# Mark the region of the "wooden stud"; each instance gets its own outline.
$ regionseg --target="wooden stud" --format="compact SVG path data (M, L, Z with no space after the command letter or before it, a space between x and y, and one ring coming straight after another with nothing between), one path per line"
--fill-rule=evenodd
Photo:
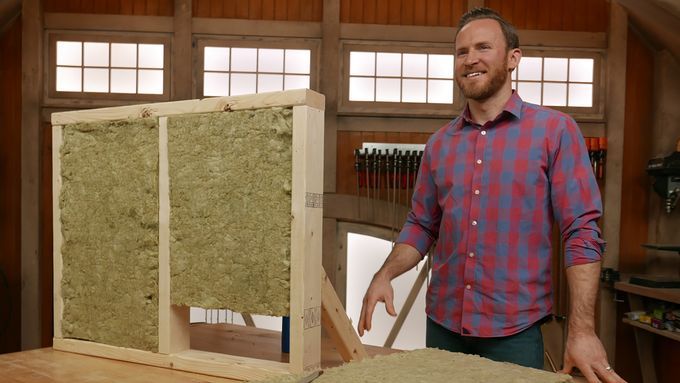
M61 254L61 249L63 241L63 237L61 229L61 223L60 196L62 184L61 171L60 151L63 139L63 126L52 126L52 169L53 233L53 310L54 338L62 338L62 329L61 322L63 315L63 299L61 293L61 284L63 265Z
M98 14L76 15L69 13L45 13L44 16L45 29L57 30L96 31L103 31L101 30L128 32L132 31L139 32L148 32L173 33L173 17L165 16L137 16L131 17L127 15L113 14Z
M358 335L354 329L339 298L324 269L322 269L322 323L324 328L334 342L338 351L345 362L362 360L368 356L364 347Z
M192 21L191 0L175 0L173 24L172 64L171 69L172 73L172 77L169 82L171 89L171 99L176 100L183 100L192 98L193 83L192 78Z

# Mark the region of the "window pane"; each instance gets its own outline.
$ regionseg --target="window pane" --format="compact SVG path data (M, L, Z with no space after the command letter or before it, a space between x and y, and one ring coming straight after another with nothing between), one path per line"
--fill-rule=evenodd
M83 90L86 92L104 92L104 93L109 91L109 86L108 69L92 68L84 68L84 81Z
M111 69L111 93L129 93L133 94L136 93L136 69Z
M402 102L411 102L426 103L426 80L405 79L402 81L403 91L402 98Z
M111 67L120 67L133 68L137 66L137 44L127 44L111 43Z
M230 95L235 96L235 95L252 94L256 93L256 74L250 74L232 73L231 78L230 91ZM235 53L232 54L235 56Z
M265 72L283 73L284 49L259 49L258 71Z
M423 78L427 76L427 54L403 54L403 77L418 77Z
M375 52L350 52L350 75L356 75L371 76L375 75Z
M400 85L401 79L380 78L376 78L376 101L393 102L400 102Z
M56 91L72 91L81 92L81 68L57 67L56 80Z
M569 81L584 82L593 82L594 60L592 59L570 59L569 77Z
M138 93L143 94L163 94L163 70L138 70ZM140 50L141 52L141 45Z
M593 88L593 84L569 84L569 94L568 105L578 107L592 107Z
M447 103L449 104L453 102L453 80L428 80L428 103Z
M251 48L232 48L231 57L231 70L233 71L256 72L257 54L257 49ZM232 87L233 85L233 78L232 80Z
M397 77L401 76L401 53L387 53L377 52L377 76L390 76Z
M206 72L204 74L203 95L207 97L208 96L228 96L229 88L229 73L222 73Z
M283 90L283 75L261 74L258 77L258 87L257 91L258 93L262 92L266 92L279 91Z
M453 59L453 55L440 55L430 54L429 57L429 63L428 67L429 77L453 79L454 64Z
M58 41L57 44L57 65L69 65L78 66L82 65L81 55L82 43L80 42Z
M511 88L514 90L518 89L517 88L517 83L516 81L512 81L511 84Z
M84 42L84 66L107 67L109 66L109 43L102 43ZM87 86L87 81L85 81L85 86Z
M287 49L285 52L285 72L287 73L310 74L311 52L310 50L295 50Z
M229 71L229 48L213 47L205 47L204 52L204 70L209 71Z
M564 58L544 58L544 81L567 81L568 59Z
M164 62L163 58L164 54L164 49L162 44L139 44L139 68L164 68Z
M517 80L517 76L518 68L514 68L516 69L511 72L511 79L513 80Z
M566 106L566 84L545 83L543 86L543 105L550 106Z
M310 76L306 75L286 75L285 77L284 90L297 89L309 89L310 85Z
M517 92L523 101L539 105L541 104L541 83L521 82L517 82Z
M539 57L522 57L518 69L519 69L518 74L519 80L534 80L538 81L541 80L542 64L542 59Z
M372 78L350 77L349 92L349 101L374 101L374 79Z

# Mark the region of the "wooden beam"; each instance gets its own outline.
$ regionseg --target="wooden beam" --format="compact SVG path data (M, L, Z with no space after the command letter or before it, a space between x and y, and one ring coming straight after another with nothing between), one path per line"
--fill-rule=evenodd
M322 268L322 323L323 327L333 341L340 355L345 362L362 360L368 356L364 346L348 317L346 312L326 272Z
M175 0L174 9L173 28L172 63L171 92L171 100L184 100L192 98L193 83L192 68L192 11L191 0Z
M467 3L467 9L470 10L474 9L475 8L484 7L485 5L485 0L468 0Z
M192 29L194 34L219 35L250 36L285 37L312 38L321 38L322 23L314 22L259 20L224 19L210 18L192 18Z
M396 338L400 332L404 322L409 314L416 299L426 280L431 267L430 266L429 258L427 260L421 269L409 293L403 306L399 312L394 324L387 337L383 347L391 348L393 345ZM429 254L426 256L429 257Z
M337 148L337 118L338 92L341 86L341 77L339 58L341 33L340 14L340 0L323 0L322 32L322 49L320 63L320 92L326 95L326 105L324 147L324 193L336 192Z
M52 13L44 13L45 21L45 28L53 30L101 31L142 32L148 32L171 33L174 31L174 18L167 16L146 16L89 14Z
M61 226L60 194L62 185L60 151L63 139L62 135L63 133L62 126L52 126L52 189L53 213L52 217L53 221L53 333L55 338L62 338L62 329L61 322L63 315L63 301L61 293L61 283L63 268L61 253L61 249L63 241Z
M50 307L40 307L39 272L39 264L40 242L39 238L40 218L40 156L39 149L41 124L39 111L41 102L42 76L43 29L42 20L42 0L27 0L22 3L22 72L21 159L21 313L21 349L30 349L40 347L40 338L41 328L39 319L43 316L39 312Z
M626 11L616 1L612 1L610 7L610 20L609 43L607 65L607 99L606 116L607 124L606 135L608 143L607 162L604 191L603 237L607 242L607 251L603 261L603 267L618 268L621 209L621 199L625 108L626 81L627 39L628 23ZM616 308L612 289L601 288L600 292L599 309L600 314L598 326L599 334L609 358L611 364L615 366L615 354L616 332L612 323L617 323Z

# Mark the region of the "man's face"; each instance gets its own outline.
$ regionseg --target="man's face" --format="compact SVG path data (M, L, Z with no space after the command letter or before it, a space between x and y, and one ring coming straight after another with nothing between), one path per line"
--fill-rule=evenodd
M455 43L456 48L455 77L456 81L466 98L478 101L484 101L498 92L509 80L509 63L512 59L512 69L516 66L513 56L516 50L507 50L505 39L500 26L496 20L488 19L481 19L470 22L462 28L457 37Z

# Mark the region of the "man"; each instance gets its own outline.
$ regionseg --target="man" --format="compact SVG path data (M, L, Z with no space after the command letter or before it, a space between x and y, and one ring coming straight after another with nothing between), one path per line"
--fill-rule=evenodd
M462 17L455 40L455 80L468 101L464 113L434 134L427 143L412 201L412 208L395 246L382 267L375 275L366 293L358 326L360 335L371 328L372 315L377 301L385 302L387 313L395 315L391 280L415 266L437 240L433 258L432 277L427 296L427 346L469 353L537 368L543 367L543 348L540 325L551 312L551 231L553 220L558 222L565 245L565 263L570 295L569 333L566 346L563 372L568 373L576 366L592 382L624 382L609 366L603 346L594 331L594 307L597 294L601 255L605 245L596 222L601 215L601 200L581 133L573 119L562 113L523 102L511 87L510 73L518 66L521 56L516 30L496 13L488 9L474 9Z

